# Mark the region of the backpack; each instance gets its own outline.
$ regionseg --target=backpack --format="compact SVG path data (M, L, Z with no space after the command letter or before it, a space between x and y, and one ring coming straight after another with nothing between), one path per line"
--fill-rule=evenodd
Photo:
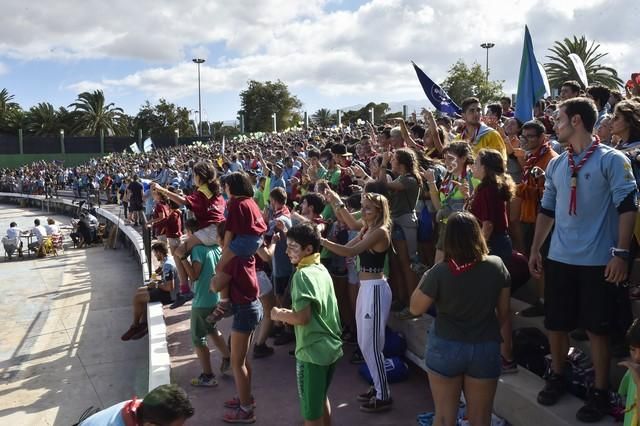
M399 333L394 331L388 327L386 327L385 332L385 344L383 349L383 353L386 358L399 357L403 357L407 349L407 343L406 339L403 335Z
M520 365L541 377L545 375L546 367L545 356L550 353L549 343L545 333L534 327L525 327L514 330L513 335L513 353L515 361Z
M433 231L433 219L431 213L426 206L422 209L418 219L417 240L420 242L426 242L432 239Z
M409 368L406 362L400 357L391 357L384 360L385 369L387 377L388 383L397 383L406 380L409 376ZM365 362L358 369L359 373L369 384L373 384L373 379Z

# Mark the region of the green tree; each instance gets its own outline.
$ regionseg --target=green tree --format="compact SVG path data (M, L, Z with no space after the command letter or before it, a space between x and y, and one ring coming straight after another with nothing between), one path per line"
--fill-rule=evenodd
M284 129L296 124L296 112L299 121L299 113L296 111L301 108L302 104L298 98L291 94L286 84L279 80L275 82L268 81L262 82L250 80L247 88L240 93L242 111L240 113L244 113L245 127L245 132L269 131L273 131L273 122L272 113L276 114L277 129Z
M196 136L195 128L191 124L189 117L189 112L187 108L177 106L168 102L164 99L160 99L156 105L152 105L148 100L142 105L137 115L133 120L133 129L142 129L143 133L143 138L161 136L174 136L176 128L179 132L180 136ZM203 132L208 127L203 122Z
M449 69L447 78L442 82L441 86L456 104L460 105L465 98L473 96L479 98L482 104L499 99L503 94L503 85L504 81L487 81L486 74L479 63L473 63L470 68L464 61L460 59Z
M374 108L374 116L375 124L379 124L384 121L389 110L389 105L386 103L381 103L377 104L373 102L370 102L358 110L347 111L343 112L342 121L343 124L350 123L354 123L358 120L367 121L371 121L371 108Z
M331 113L330 109L323 108L316 111L311 117L313 122L318 126L322 128L329 127L334 124L337 124L336 115Z
M47 135L57 135L62 128L65 132L69 130L61 121L62 115L55 108L52 104L45 102L41 102L31 108L26 114L24 127L27 132L40 136Z
M574 34L573 39L566 38L562 41L556 41L553 46L548 50L552 53L546 56L549 60L545 67L549 81L551 87L559 88L565 80L574 80L580 82L579 77L571 60L568 55L575 52L583 61L589 84L594 83L599 83L612 89L617 88L623 85L623 81L619 78L616 70L611 67L598 64L608 53L597 53L600 46L593 41L589 44L584 35L578 38Z
M68 106L73 107L76 114L76 126L73 128L75 133L83 135L99 135L101 130L107 135L115 135L119 125L119 120L123 113L122 108L116 107L114 103L106 103L103 90L97 90L93 92L84 92L78 95L77 101Z
M0 132L15 132L19 128L24 116L24 114L18 103L14 102L14 96L8 92L6 88L3 88L0 92Z

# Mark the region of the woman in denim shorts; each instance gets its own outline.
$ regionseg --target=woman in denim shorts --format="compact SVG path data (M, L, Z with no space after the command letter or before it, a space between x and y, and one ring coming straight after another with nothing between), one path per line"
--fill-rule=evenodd
M444 242L444 260L425 273L418 287L412 295L410 308L413 315L424 314L434 303L438 314L429 331L425 359L431 389L435 405L435 415L434 424L455 424L461 391L464 390L470 424L485 425L490 424L493 401L501 368L500 346L501 338L501 326L508 320L510 297L510 276L500 257L490 255L478 221L470 212L455 212L448 218Z

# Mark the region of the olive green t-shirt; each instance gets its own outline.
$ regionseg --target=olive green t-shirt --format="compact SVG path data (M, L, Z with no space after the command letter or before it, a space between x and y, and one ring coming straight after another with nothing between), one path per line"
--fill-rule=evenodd
M501 340L498 320L495 311L501 290L510 287L511 279L508 271L500 258L496 256L488 256L482 261L477 263L467 270L455 275L446 261L436 265L424 274L419 284L420 291L433 299L437 310L437 317L435 321L435 331L437 336L444 339L473 343Z
M301 268L293 274L291 288L292 307L294 311L301 311L311 304L311 320L305 325L298 325L294 326L296 341L295 355L297 360L324 366L330 365L337 361L342 355L341 325L339 317L338 307L331 276L322 264L313 264Z
M397 191L391 191L390 194L391 198L390 203L391 217L396 218L400 216L414 212L418 199L420 189L416 178L410 175L400 175L393 182L400 182L403 186L405 190Z

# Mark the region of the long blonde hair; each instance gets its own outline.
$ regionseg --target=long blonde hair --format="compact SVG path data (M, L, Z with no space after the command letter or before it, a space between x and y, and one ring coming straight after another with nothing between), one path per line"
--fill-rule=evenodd
M377 193L369 192L362 194L362 199L372 202L379 209L379 213L378 220L372 225L379 228L384 226L390 229L391 221L391 217L389 205L387 198L382 195Z

